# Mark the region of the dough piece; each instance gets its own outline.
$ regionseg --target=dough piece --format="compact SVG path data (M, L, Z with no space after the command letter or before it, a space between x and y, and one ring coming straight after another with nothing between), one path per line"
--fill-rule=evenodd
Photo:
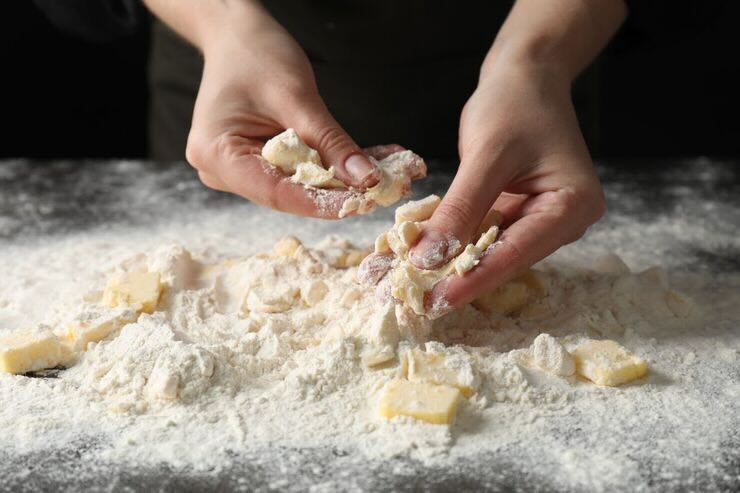
M155 310L162 291L162 286L160 280L160 274L157 272L130 272L115 277L110 280L104 291L103 298L103 302L106 306L114 308L120 305L126 305L143 312L147 313L151 313Z
M343 202L338 217L343 217L351 213L362 214L372 212L376 205L387 206L391 205L410 193L412 181L426 176L426 165L419 156L408 150L393 153L381 159L370 158L378 167L380 171L379 183L362 193L350 194ZM269 163L291 176L291 181L303 184L306 188L315 189L338 188L352 188L335 178L334 168L324 168L317 152L306 145L292 128L287 130L267 141L262 151L262 157Z
M412 201L398 208L395 215L396 221L393 228L377 237L375 244L375 253L371 255L361 264L358 276L360 280L369 284L378 284L389 269L390 289L391 295L412 309L416 315L427 315L424 303L424 297L436 284L454 272L461 276L475 267L484 253L493 245L498 235L499 229L497 225L491 225L484 233L479 236L474 244L467 245L463 252L438 269L434 270L419 269L408 261L408 252L417 239L423 227L424 221L429 219L440 202L439 197L433 195L417 201Z
M575 359L577 373L598 385L605 386L617 386L643 377L647 374L648 365L646 361L629 352L615 341L607 340L591 340L580 345L574 349L572 353Z
M290 128L280 134L268 140L262 150L262 157L274 166L279 168L287 174L292 174L296 172L297 168L300 163L311 163L321 167L322 163L319 155L317 151L309 147L298 135L294 129Z
M65 349L58 339L48 327L43 326L32 329L25 329L5 334L0 337L0 371L13 374L21 374L56 367L66 359Z
M558 376L567 377L575 374L575 361L571 354L564 348L556 338L548 334L543 333L536 337L530 349L533 363L539 368L544 371Z
M380 400L379 411L381 416L390 419L397 416L407 416L433 424L450 424L454 421L460 401L460 390L444 385L437 385L424 382L413 382L398 379L390 382L386 385Z
M470 360L458 354L448 354L440 351L436 351L432 348L433 344L427 343L427 352L415 347L406 353L408 372L408 381L426 382L439 385L445 385L457 388L465 397L469 397L475 393L478 385L478 380L475 375Z

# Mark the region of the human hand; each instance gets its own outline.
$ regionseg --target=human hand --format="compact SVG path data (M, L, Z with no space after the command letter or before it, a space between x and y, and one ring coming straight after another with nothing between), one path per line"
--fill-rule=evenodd
M582 136L570 98L570 80L542 66L516 63L499 63L482 75L479 85L462 112L459 137L460 167L446 195L426 225L419 241L410 252L410 260L418 267L426 269L437 268L456 255L472 238L490 208L502 211L504 231L499 240L480 260L480 264L462 277L454 275L436 285L427 301L427 307L459 307L513 278L563 245L578 239L605 212L605 199ZM433 318L444 313L432 313Z
M186 153L187 160L196 168L203 183L212 188L237 194L265 206L295 214L335 219L346 197L355 192L343 190L323 190L318 201L316 193L292 182L261 159L260 153L266 139L292 126L310 147L317 149L325 167L334 166L337 178L354 188L365 189L377 183L380 171L331 116L319 94L310 63L302 50L289 34L255 2L245 2L248 12L223 21L216 30L202 29L197 38L204 54L205 62L202 81L196 103Z

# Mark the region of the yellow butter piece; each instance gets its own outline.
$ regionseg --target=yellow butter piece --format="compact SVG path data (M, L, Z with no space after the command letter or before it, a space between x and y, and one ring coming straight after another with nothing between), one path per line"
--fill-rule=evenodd
M138 317L138 313L132 309L121 309L104 313L89 313L83 314L67 325L64 340L76 351L84 351L89 343L103 340L129 323L134 323Z
M476 380L470 363L460 358L449 357L442 353L427 352L415 348L407 352L408 381L425 382L440 385L445 385L457 388L466 398L470 396L476 392Z
M535 271L529 270L519 277L505 284L494 290L479 297L472 302L473 306L488 313L493 313L501 315L508 315L518 311L525 307L535 296L541 297L547 295L547 288L540 274Z
M608 386L617 386L643 377L647 374L648 366L646 361L629 352L615 341L607 340L594 340L582 344L572 351L576 364L576 373L588 379L597 385Z
M295 172L299 163L312 163L321 166L322 162L317 151L309 147L298 135L294 129L290 128L268 140L263 147L262 152L262 157L272 165L281 169L286 173L291 174Z
M156 272L129 272L113 278L109 282L105 289L103 296L103 303L112 308L122 305L127 305L133 307L140 307L141 312L150 313L154 311L158 302L162 289L160 281L160 274Z
M273 247L273 251L276 256L284 256L289 257L293 256L298 249L303 244L296 237L292 236L287 236L277 241Z
M422 382L414 382L397 379L388 383L385 388L380 400L379 411L381 416L390 419L397 416L407 416L433 424L451 424L456 415L460 399L460 391L453 387Z
M338 264L337 267L341 267L346 268L351 267L355 267L359 265L365 257L371 253L369 250L354 249L350 249L343 255Z
M38 328L36 329L24 329L0 336L0 371L15 374L21 374L56 367L66 359L66 352L59 340L49 328Z
M395 224L398 225L404 222L409 221L413 222L428 220L441 202L441 198L436 195L430 195L422 199L414 201L410 201L396 209L395 214Z
M514 280L509 282L490 292L485 294L474 300L472 304L477 308L488 313L493 313L501 315L508 315L519 310L525 306L529 299L529 290L527 285L523 282Z

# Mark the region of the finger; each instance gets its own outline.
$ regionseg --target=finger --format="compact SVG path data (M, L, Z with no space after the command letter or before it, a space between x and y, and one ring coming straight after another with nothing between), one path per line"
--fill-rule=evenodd
M336 219L345 201L360 193L344 190L320 190L308 189L299 184L294 183L264 160L260 155L261 143L252 139L232 135L221 137L208 165L205 173L212 175L231 192L246 198L258 204L278 210L294 214L329 219Z
M524 215L523 210L525 204L529 201L532 196L528 194L515 194L504 192L495 200L492 209L500 212L503 218L502 222L499 226L503 229L514 223Z
M559 190L544 193L521 203L521 208L527 213L505 230L500 239L489 248L476 267L461 277L454 275L437 284L429 297L428 306L460 307L472 301L481 294L492 290L521 274L533 264L551 254L561 246L574 241L581 237L586 230L603 212L603 207L598 202L598 198L590 200L582 194L567 190Z
M325 167L334 167L337 178L350 186L360 189L364 189L376 185L379 179L380 173L378 168L342 128L331 115L323 103L319 100L311 103L299 114L291 117L287 123L294 128L309 146L318 150Z
M486 160L474 158L467 162L463 161L447 193L423 229L418 242L410 252L409 259L417 268L428 269L438 268L458 253L464 245L468 243L495 200L503 190L510 177L502 165L490 165L490 158ZM500 161L494 158L493 162Z

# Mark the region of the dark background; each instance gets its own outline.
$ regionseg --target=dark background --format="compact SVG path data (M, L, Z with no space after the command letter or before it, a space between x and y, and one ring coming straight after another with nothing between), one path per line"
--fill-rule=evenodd
M729 1L687 2L662 2L659 9L646 0L633 1L632 16L590 72L598 79L595 98L599 103L589 109L590 128L585 131L592 151L597 158L695 156L740 157L738 88L740 80L737 21L740 17L740 2ZM107 43L87 42L56 30L29 0L5 0L2 7L4 26L0 31L0 47L4 51L0 84L4 128L0 142L0 157L75 158L146 157L148 24L133 35Z

